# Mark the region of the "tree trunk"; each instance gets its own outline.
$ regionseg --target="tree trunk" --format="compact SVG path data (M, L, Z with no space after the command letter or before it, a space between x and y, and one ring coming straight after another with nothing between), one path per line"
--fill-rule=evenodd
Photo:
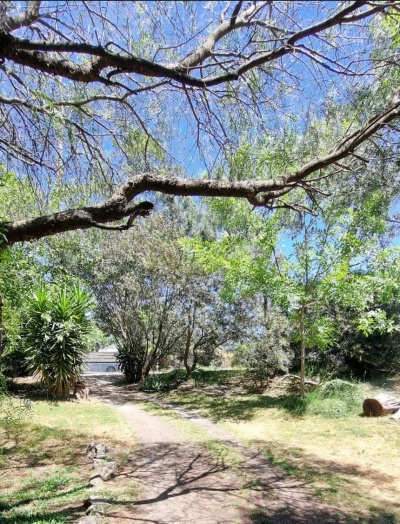
M193 369L192 368L189 364L189 356L191 343L192 335L192 331L189 326L188 330L185 347L184 356L183 360L185 369L186 371L186 375L185 380L190 380L192 376Z
M3 350L3 303L4 305L2 296L0 293L0 371L1 373L1 369Z
M300 347L301 351L300 358L301 359L300 366L300 379L299 390L300 396L304 396L305 392L304 383L305 385L305 356L306 344L304 328L305 304L303 301L300 311Z
M191 368L191 376L192 374L195 370L197 366L197 359L194 355L193 362Z
M372 416L376 417L385 415L397 412L400 408L400 398L396 398L385 394L380 394L373 398L368 398L364 400L363 405L363 410L364 416Z
M143 383L146 378L148 377L152 367L153 361L153 359L150 359L147 364L146 364L142 370L141 378L140 382Z

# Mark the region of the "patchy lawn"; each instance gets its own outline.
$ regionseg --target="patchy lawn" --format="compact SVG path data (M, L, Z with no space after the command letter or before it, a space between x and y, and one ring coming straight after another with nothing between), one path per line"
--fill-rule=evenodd
M302 479L322 499L339 507L359 522L385 524L400 523L400 504L397 497L400 492L400 421L394 421L387 418L367 418L362 416L362 399L383 391L398 396L400 382L397 378L380 384L379 389L369 384L358 384L356 398L352 399L353 404L345 414L341 412L342 404L334 399L323 406L320 402L309 401L306 410L297 396L287 395L283 389L271 389L262 394L248 394L230 389L209 388L178 391L156 396L171 404L199 412L218 423L242 441L262 451L265 457L288 474Z
M5 524L62 524L75 521L84 513L83 501L88 497L87 486L91 471L91 463L85 456L86 447L89 442L105 442L113 447L115 457L121 463L128 459L134 445L132 433L126 423L109 407L89 403L80 404L72 402L55 402L33 401L32 406L32 419L17 426L9 433L0 428L0 523Z

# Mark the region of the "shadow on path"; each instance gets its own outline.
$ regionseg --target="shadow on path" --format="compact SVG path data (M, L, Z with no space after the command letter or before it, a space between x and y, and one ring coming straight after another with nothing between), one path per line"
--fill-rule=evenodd
M140 402L150 401L147 396L133 388L113 385L120 377L88 377L93 399L113 406L131 425L138 440L139 449L118 477L140 486L138 495L133 493L114 503L114 509L109 515L111 523L128 522L162 524L181 524L191 522L202 524L333 524L355 522L352 518L341 511L324 503L308 490L309 479L288 475L272 464L265 452L265 442L255 443L255 448L246 446L212 421L190 410L170 405L164 401L152 398L150 402L178 413L206 431L210 437L209 441L227 448L242 457L242 461L233 465L226 462L223 455L210 454L201 443L185 442L185 437L165 420L140 408ZM375 519L361 521L366 524L393 524L397 521L389 514L375 515Z

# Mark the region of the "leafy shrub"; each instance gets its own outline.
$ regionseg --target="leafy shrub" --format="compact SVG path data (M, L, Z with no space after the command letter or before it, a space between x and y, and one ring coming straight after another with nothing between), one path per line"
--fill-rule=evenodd
M325 418L340 418L348 416L354 413L359 409L363 396L355 384L338 379L333 379L324 384L318 389L308 395L308 400L307 413L321 416Z
M292 354L289 346L289 337L290 327L287 318L277 311L269 314L267 318L263 321L264 325L257 333L252 335L247 343L237 347L234 357L234 363L244 367L248 372L255 382L259 381L262 388L268 379L280 372L287 372L289 368L292 358Z
M296 394L292 394L285 397L283 401L283 408L288 411L295 416L299 416L303 415L307 412L307 408L309 401L310 395L300 396Z
M126 379L128 383L136 384L141 380L143 371L143 356L141 351L137 347L132 348L128 341L119 341L117 345L118 347L117 359L120 368Z
M242 370L205 370L200 368L193 372L192 377L195 382L196 387L204 385L211 385L215 384L220 385L224 384L232 378L243 374Z
M186 371L182 369L178 369L165 373L157 374L148 376L140 387L141 390L148 392L155 392L168 391L176 387L182 382L184 381L186 375Z
M307 414L308 415L317 416L325 418L341 418L350 416L359 411L363 397L362 393L355 384L338 379L334 379L325 383L319 388L307 394L303 398L296 395L288 395L283 402L283 408L290 412L291 414L299 416Z
M26 320L23 333L26 346L28 367L29 371L36 374L40 373L47 389L57 398L68 398L73 383L79 378L84 361L85 348L86 342L85 338L90 328L90 323L86 315L92 304L92 300L89 294L78 285L66 286L42 285L32 296L28 304Z
M171 381L166 377L162 377L151 375L149 375L139 387L142 391L149 392L158 392L169 391L171 388Z
M319 395L324 398L336 398L344 401L351 405L355 403L359 403L362 399L362 394L359 390L355 384L345 381L338 379L334 379L323 384L320 388L318 392Z
M21 423L26 419L32 417L32 410L30 402L25 399L18 401L14 400L9 394L5 377L0 372L0 426L4 427L8 438L12 437L17 438L20 431Z

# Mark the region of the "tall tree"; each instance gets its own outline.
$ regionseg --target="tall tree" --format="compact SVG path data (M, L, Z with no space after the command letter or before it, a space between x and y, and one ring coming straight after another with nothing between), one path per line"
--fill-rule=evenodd
M219 279L205 273L190 253L186 252L179 243L185 228L185 218L175 219L167 217L176 213L166 208L163 213L149 218L143 227L136 226L131 232L120 238L118 244L111 233L102 236L91 234L86 242L81 237L79 253L71 252L70 260L65 262L67 268L76 273L88 283L97 299L97 317L104 330L116 339L121 363L129 379L136 382L142 380L160 362L172 356L183 360L189 378L198 364L209 364L217 348L240 335L240 321L243 314L242 308L224 303L218 295Z
M346 316L355 329L367 335L392 332L398 330L398 316L385 312L398 302L396 279L398 263L395 250L382 250L382 238L385 232L384 216L390 203L383 194L377 193L366 195L352 208L345 205L341 191L337 190L329 203L302 201L304 207L314 206L315 215L303 211L290 217L282 213L275 215L274 220L264 221L262 217L251 212L237 201L216 199L211 203L216 223L222 235L214 241L188 240L200 263L211 271L221 270L224 274L225 280L224 297L233 298L262 295L267 311L269 303L285 312L293 328L292 334L300 349L300 393L304 394L306 353L312 349L321 351L338 342L341 336L338 330L340 316ZM389 260L393 261L393 267L388 271L390 265ZM272 323L267 319L265 329Z
M272 210L281 206L290 207L284 196L299 188L310 194L318 193L321 179L337 175L374 156L371 151L366 158L364 145L392 139L400 101L397 96L381 104L362 103L356 120L342 114L329 142L295 166L282 166L280 172L254 179L242 174L241 179L213 178L212 169L219 156L228 162L240 140L289 127L299 136L309 115L317 114L327 106L343 104L361 84L372 92L384 69L391 73L389 56L371 54L393 42L393 34L382 29L385 19L398 20L398 6L394 0L375 2L358 0L354 2L238 2L234 3L172 2L2 2L0 9L0 109L1 113L0 152L4 171L16 173L20 179L29 179L41 200L40 216L21 218L5 213L8 245L80 228L129 229L137 216L149 214L153 203L136 201L140 195L155 191L178 196L215 196L244 198L253 206ZM76 190L83 180L88 184L84 203ZM388 76L390 98L398 88L395 76ZM65 194L54 202L49 195L56 189ZM140 161L132 163L132 151L140 150ZM126 224L112 226L106 224L128 217ZM75 188L73 196L61 188ZM165 156L160 163L160 150Z

